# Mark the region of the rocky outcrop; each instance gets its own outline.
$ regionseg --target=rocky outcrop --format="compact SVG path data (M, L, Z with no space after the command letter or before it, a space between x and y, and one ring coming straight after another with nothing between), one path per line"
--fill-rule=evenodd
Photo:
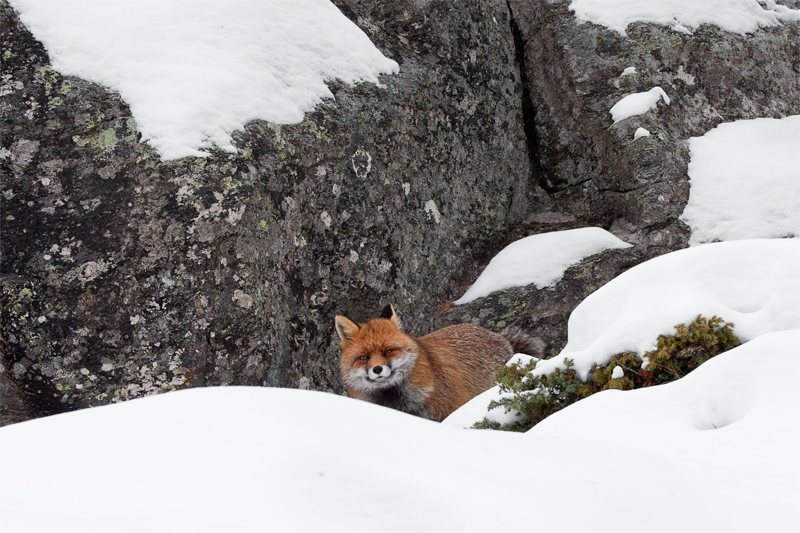
M560 350L566 343L566 322L570 312L586 296L627 269L644 260L686 246L690 232L678 219L688 199L688 138L704 134L722 122L763 117L779 118L800 113L800 29L796 23L760 30L746 36L731 34L712 26L702 26L689 35L664 27L645 24L630 25L625 38L616 32L590 23L577 24L569 9L569 0L532 2L509 0L513 31L522 56L525 119L533 181L547 191L521 225L511 230L509 241L534 233L590 225L602 226L636 247L599 254L570 269L555 287L538 290L534 287L512 289L450 310L435 319L438 326L463 321L537 332ZM627 94L646 91L659 86L669 95L671 104L659 103L656 110L614 123L608 110ZM634 140L634 131L643 126L652 135ZM636 67L637 75L619 76L629 66Z
M570 0L530 1L508 0L524 52L525 88L535 141L529 143L537 182L549 192L554 211L566 217L575 216L582 224L603 226L632 243L644 245L649 257L685 246L688 233L677 220L687 201L688 138L701 135L722 122L761 117L782 117L800 112L800 48L797 23L760 30L746 36L728 33L713 26L700 26L691 35L658 25L634 24L628 27L627 36L591 23L578 24L569 10ZM670 96L671 104L660 103L657 110L613 124L608 110L626 94L646 91L659 86ZM652 134L634 141L634 131L642 126ZM625 67L635 67L638 74L621 76Z
M392 301L410 332L420 336L437 326L466 320L496 329L515 328L536 332L559 348L565 340L567 316L581 298L636 262L686 245L689 231L677 221L688 196L686 140L726 120L798 113L798 27L785 25L742 37L704 26L690 36L647 24L630 27L628 39L596 25L575 23L566 1L336 1L340 9L367 33L382 52L400 64L400 74L381 78L381 86L331 84L335 97L292 126L255 121L234 135L237 152L165 162L141 139L126 103L108 89L53 71L46 52L4 0L0 0L3 59L0 83L0 157L2 217L2 324L0 328L0 424L186 387L236 384L299 387L341 392L333 316L340 313L364 321ZM554 289L515 289L456 308L446 306L504 244L529 233L600 225L637 246L593 256L569 271ZM671 105L612 126L608 109L625 93L649 89L658 84L672 97ZM642 125L653 134L633 142L633 130ZM623 67L636 65L639 75L619 78Z
M1 147L3 179L3 388L4 422L190 386L244 384L341 390L332 317L339 312L364 320L391 299L411 326L420 325L456 288L456 280L529 212L532 192L521 122L521 93L507 11L504 3L399 3L343 6L401 67L402 75L382 77L382 85L332 86L336 98L308 114L302 124L283 126L255 121L236 134L237 155L217 152L210 157L164 162L139 137L129 109L116 93L51 70L45 50L20 23L10 6L2 2L3 66Z

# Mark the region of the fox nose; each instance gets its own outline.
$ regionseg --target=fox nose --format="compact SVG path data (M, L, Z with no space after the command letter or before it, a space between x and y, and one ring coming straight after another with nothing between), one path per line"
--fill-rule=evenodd
M380 375L382 372L383 368L380 366L375 366L374 368L373 366L373 371L376 375Z

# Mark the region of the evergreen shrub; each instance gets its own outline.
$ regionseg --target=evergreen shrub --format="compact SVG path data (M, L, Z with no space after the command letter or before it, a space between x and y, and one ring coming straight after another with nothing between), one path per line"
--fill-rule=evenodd
M585 383L573 369L574 361L565 358L566 369L558 369L546 375L532 376L531 372L536 368L536 358L525 364L515 363L498 369L496 381L505 397L490 403L489 409L504 408L507 413L513 410L519 413L519 420L511 424L503 425L485 418L472 427L479 429L491 429L524 432L552 414L583 398L606 389L630 390L673 381L687 374L712 357L739 345L740 341L733 333L733 325L716 316L708 320L700 315L691 323L676 325L674 335L658 335L656 349L645 353L643 357L631 352L612 355L607 365L593 365ZM615 374L617 366L623 371Z

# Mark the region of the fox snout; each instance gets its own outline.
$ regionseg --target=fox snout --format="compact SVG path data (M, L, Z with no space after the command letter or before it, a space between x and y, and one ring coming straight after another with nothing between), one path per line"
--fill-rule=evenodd
M387 365L376 365L368 369L368 375L370 379L384 379L389 377L392 372L391 368Z

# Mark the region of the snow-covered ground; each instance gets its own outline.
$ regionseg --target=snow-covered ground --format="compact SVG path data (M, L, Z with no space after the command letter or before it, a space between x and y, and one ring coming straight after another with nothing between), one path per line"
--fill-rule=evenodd
M734 320L745 344L713 359L674 383L632 391L605 391L562 410L524 434L460 429L484 415L491 391L467 404L441 425L353 399L311 391L240 387L191 389L0 427L0 523L5 531L653 531L797 531L800 526L800 443L799 390L794 381L800 373L800 240L786 239L707 244L669 254L635 267L592 294L571 316L568 349L579 370L604 353L624 348L640 351L679 320L701 312Z
M770 334L716 358L677 383L635 391L600 393L557 414L525 434L455 429L352 399L312 391L237 387L186 390L27 422L0 429L0 522L4 531L493 531L796 531L800 525L796 508L800 497L800 424L797 417L798 331Z
M324 82L335 79L351 84L364 80L376 83L378 74L398 72L398 64L382 55L363 32L327 0L113 0L9 0L23 22L46 47L55 70L101 84L119 92L130 107L142 136L165 160L191 156L208 156L203 150L217 147L232 152L231 133L255 118L282 124L302 122L305 112L332 95Z

